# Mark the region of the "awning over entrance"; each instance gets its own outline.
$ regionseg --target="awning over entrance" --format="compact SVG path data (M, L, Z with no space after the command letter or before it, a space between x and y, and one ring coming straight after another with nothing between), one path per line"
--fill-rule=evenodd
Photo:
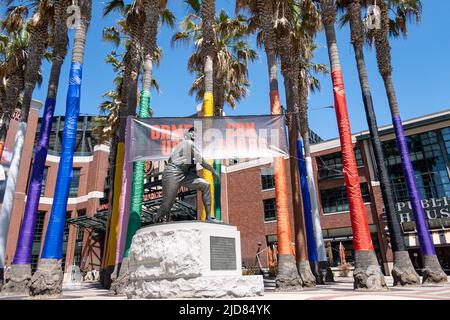
M94 230L98 232L105 232L106 228L108 213L108 211L101 211L103 212L99 212L93 216L87 216L87 215L67 220L67 223L74 225L75 225L84 229L90 229Z
M192 220L196 218L197 212L195 207L181 200L177 199L171 210L171 214L176 216L178 219L176 220ZM158 210L162 203L162 198L158 198L160 199L155 199L144 202L143 205L141 221L142 225L144 226L152 223L155 216Z
M105 232L107 223L108 211L103 211L91 216L83 216L67 220L68 223L84 229L90 229L99 232ZM177 199L171 211L171 214L177 217L177 220L191 220L195 219L197 212L195 207L181 200ZM143 203L141 222L142 226L145 226L153 223L153 219L159 208L162 203L162 199L153 199L155 200L150 200Z

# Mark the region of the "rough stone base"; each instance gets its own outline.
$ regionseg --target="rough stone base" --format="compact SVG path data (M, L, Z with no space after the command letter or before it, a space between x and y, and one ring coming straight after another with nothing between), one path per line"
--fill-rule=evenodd
M114 273L114 267L109 267L105 270L104 270L102 275L101 276L101 282L103 287L108 290L110 289L112 282L112 276Z
M324 282L324 283L329 282L335 282L333 273L330 266L328 261L320 261L318 262L319 266L319 273Z
M301 262L297 262L297 269L301 279L303 283L303 287L309 287L307 288L315 287L316 285L316 277L311 269L311 267L309 261L299 261Z
M117 278L121 268L121 264L116 264L114 267L114 268L111 274L110 273L110 278L111 282L114 282ZM112 283L111 284L112 286Z
M51 297L60 297L62 290L63 276L63 272L61 268L61 264L60 260L52 259L40 259L39 261L38 268L31 280L30 287L30 296Z
M323 285L325 283L325 279L322 276L319 269L319 263L317 262L310 262L310 268L315 278L315 284L319 285Z
M263 278L260 276L230 276L226 277L200 277L189 279L185 279L181 278L174 280L144 281L131 281L127 288L126 293L128 299L141 299L184 298L234 298L262 296L264 292Z
M129 260L128 258L124 258L119 270L119 273L112 282L111 285L110 291L111 291L116 295L125 295L126 293L125 291L129 283Z
M436 255L432 256L423 256L424 267L422 271L423 280L423 284L438 284L447 283L448 281L446 273L443 270L440 264Z
M384 276L379 265L374 251L360 251L356 250L355 253L355 269L353 273L354 281L354 289L357 291L387 291L388 289L385 281Z
M2 290L2 294L13 295L29 295L29 286L31 278L31 265L18 265L12 264L9 273L9 281L4 285Z
M303 283L299 275L296 264L295 259L293 255L280 255L278 258L278 273L276 277L276 291L301 291Z
M420 278L415 270L410 258L409 253L405 251L394 252L394 263L393 268L391 272L394 282L394 286L406 287L415 286L420 286Z
M0 291L1 293L4 281L4 269L2 268L0 268Z

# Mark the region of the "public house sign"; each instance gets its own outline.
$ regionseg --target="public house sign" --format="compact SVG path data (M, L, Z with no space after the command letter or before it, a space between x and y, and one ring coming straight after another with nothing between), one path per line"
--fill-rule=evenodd
M427 217L427 219L432 220L443 218L450 218L450 197L444 197L442 198L437 198L427 199L421 200L424 211ZM400 202L396 204L396 213L399 215L401 223L409 222L414 220L414 215L413 215L410 201L405 202Z

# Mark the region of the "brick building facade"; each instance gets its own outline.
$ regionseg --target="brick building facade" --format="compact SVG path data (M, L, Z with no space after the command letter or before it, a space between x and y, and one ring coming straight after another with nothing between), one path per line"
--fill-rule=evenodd
M105 201L105 183L109 165L109 146L98 144L92 134L93 125L92 116L80 116L78 124L77 141L73 166L74 170L66 214L66 221L83 216L92 217L100 210ZM25 208L27 191L33 160L33 149L39 135L40 125L39 110L42 106L39 102L33 101L28 124L22 156L16 191L14 197L14 203L7 243L6 260L6 266L11 263L14 255L21 223ZM42 249L52 206L60 158L61 140L64 121L64 116L54 117L48 155L46 161L42 191L38 211L32 257L32 269L36 269L38 259ZM85 270L99 269L101 263L103 236L94 230L79 227L67 222L64 232L63 255L63 264L66 272L73 263ZM9 128L3 157L1 163L7 172L13 147L17 124L17 120L13 118ZM0 184L1 199L3 198L4 180Z
M107 177L109 164L109 147L97 143L92 133L94 125L92 117L81 116L78 125L78 142L74 160L74 175L68 207L64 244L64 259L66 273L71 265L78 265L83 270L100 270L103 256L105 229L107 229L108 199ZM224 161L222 169L222 218L224 222L237 226L241 234L243 264L248 267L258 266L257 253L264 268L268 265L267 251L276 241L276 221L275 194L273 178L273 164L271 159L255 159L242 161ZM450 270L450 110L405 121L405 130L411 150L411 156L437 253L446 272ZM339 138L323 142L317 139L311 147L321 222L329 261L335 267L340 264L339 245L344 245L347 262L353 262L352 233L343 177ZM380 187L377 177L368 131L352 135L367 218L378 259L387 275L391 269L393 257L390 247ZM392 126L384 126L380 131L404 236L414 263L419 270L421 262L414 222L408 204L402 174L399 170L399 157L396 151ZM33 254L34 267L40 253L50 213L59 161L60 141L64 117L55 117L46 168L45 188L40 201ZM8 239L7 264L11 262L14 253L25 204L26 191L32 162L33 146L39 131L38 104L33 104L20 173ZM152 214L160 204L161 190L160 180L165 163L154 163L146 178L142 224L150 223ZM184 218L201 213L201 199L193 193L183 189L174 209ZM8 153L12 148L17 123L12 120L2 164L8 169ZM292 232L294 228L292 201L288 201ZM287 181L290 181L289 159L285 158ZM292 199L290 186L288 182L288 199ZM4 186L0 183L0 193Z
M404 123L420 193L438 256L446 272L450 272L450 109L446 111L410 120ZM226 202L224 216L228 216L230 224L236 225L241 232L243 262L254 267L259 246L261 251L276 241L276 225L274 208L275 196L272 183L267 183L268 178L264 177L274 164L269 160L255 160L250 162L240 163L228 166L222 179L227 194L222 196L222 202ZM340 244L344 245L347 262L353 263L352 230L343 174L339 139L315 143L311 148L321 223L329 261L336 268L340 263L339 248ZM389 243L389 236L380 186L368 132L362 132L353 135L354 146L362 192L369 226L377 257L386 274L389 274L392 267L393 255ZM401 222L405 240L415 267L419 270L422 264L416 230L409 204L399 156L396 148L392 126L386 126L379 129L396 202L397 213ZM261 262L266 267L267 255L261 255ZM293 226L292 205L290 201L289 210ZM289 162L286 158L286 166L289 170ZM288 193L291 189L288 182Z

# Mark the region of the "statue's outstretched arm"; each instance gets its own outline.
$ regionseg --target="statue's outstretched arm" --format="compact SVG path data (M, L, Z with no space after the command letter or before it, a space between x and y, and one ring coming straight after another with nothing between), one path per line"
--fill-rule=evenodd
M220 180L220 176L212 166L203 158L198 149L194 144L192 144L193 148L194 156L196 163L200 163L203 168L209 171L219 180Z

